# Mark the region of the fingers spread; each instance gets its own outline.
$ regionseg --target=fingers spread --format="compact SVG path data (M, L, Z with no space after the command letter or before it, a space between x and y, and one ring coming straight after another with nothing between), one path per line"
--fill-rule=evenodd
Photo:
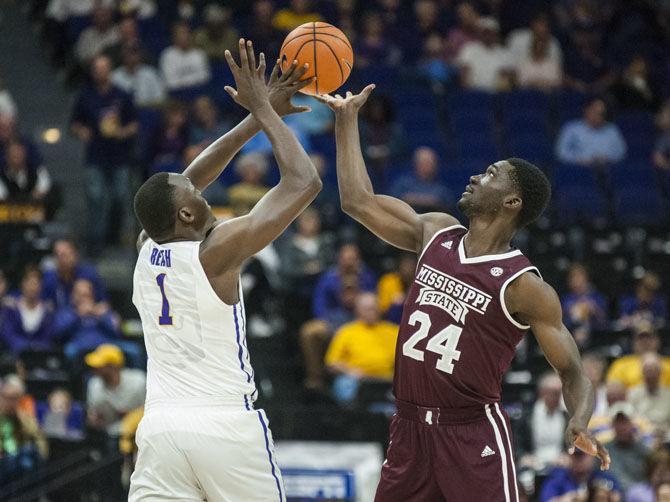
M280 62L278 59L273 68L270 76L269 83L271 84L275 83L278 80L279 76L279 70Z
M240 63L241 61L240 68L243 69L248 69L249 67L249 62L246 47L245 41L242 37L239 41L239 45Z
M266 68L266 64L265 57L264 53L261 52L259 56L259 64L257 70L259 77L264 77Z
M301 89L307 86L312 83L316 80L316 77L312 77L298 82L292 86L296 91Z
M298 81L303 77L308 70L309 69L309 65L310 64L306 63L301 66L301 67L294 71L289 80L290 80L291 83ZM297 66L297 60L295 63L296 63Z
M283 72L282 76L280 80L282 82L286 82L290 80L297 66L297 62L298 61L294 60L293 61L287 70Z
M236 63L234 59L234 58L229 50L226 50L224 54L226 60L233 74L234 74L240 69L238 65Z
M366 86L361 93L361 95L363 95L367 100L367 98L375 87L376 87L375 84L371 84L367 86Z
M248 40L246 43L246 49L247 55L249 62L249 66L250 70L255 71L256 69L256 60L254 52L253 45L252 41Z
M235 89L229 86L225 86L224 89L233 99L236 99L238 93L237 92Z

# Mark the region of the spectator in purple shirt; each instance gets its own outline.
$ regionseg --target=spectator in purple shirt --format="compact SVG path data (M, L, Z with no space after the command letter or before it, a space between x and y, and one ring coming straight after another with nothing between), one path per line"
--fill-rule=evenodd
M102 344L110 343L118 346L127 356L133 367L141 366L141 351L138 346L131 342L121 339L118 317L109 307L107 303L95 301L93 284L88 279L77 279L74 283L72 290L71 305L58 310L54 322L54 331L56 336L65 342L64 353L70 364L76 368L80 365L83 354L91 351Z
M40 293L42 286L42 275L38 268L28 267L24 272L21 282L21 293L13 307L8 307L5 314L4 321L0 327L0 337L16 357L26 350L50 350L53 346L53 324L54 316L52 306L40 298Z
M93 285L95 302L106 302L106 291L98 274L94 267L80 261L76 244L71 239L59 239L54 243L53 252L55 259L55 269L45 271L42 281L42 298L51 301L55 308L61 308L69 305L74 283L79 279L86 279Z
M634 294L624 296L620 299L619 306L620 320L619 318L620 327L625 329L634 325L641 319L645 319L653 323L656 328L663 328L668 320L667 303L667 299L665 295L661 293L661 281L657 274L648 270L638 281Z
M329 312L342 306L340 300L341 278L346 275L354 275L358 277L358 285L361 291L374 291L376 287L376 279L373 274L362 261L357 244L349 243L343 245L339 251L336 266L323 273L314 290L313 313L316 318L328 318Z
M583 347L588 341L592 329L605 328L607 320L607 299L591 284L587 268L576 262L570 267L567 280L568 284L568 292L561 296L561 300L565 324L573 334L578 345Z
M133 143L139 128L135 109L131 96L114 86L111 80L111 60L105 56L98 56L91 62L91 72L92 84L83 90L76 101L71 120L71 132L86 145L86 185L88 204L88 230L87 234L89 247L92 252L101 250L117 225L129 241L134 241L130 234L134 232L130 211L132 205L130 199L130 166L133 161ZM122 211L111 212L115 202Z

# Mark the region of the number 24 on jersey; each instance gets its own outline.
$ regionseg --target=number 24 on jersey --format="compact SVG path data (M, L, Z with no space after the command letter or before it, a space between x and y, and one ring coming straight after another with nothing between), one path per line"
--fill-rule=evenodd
M441 356L436 363L436 368L446 373L451 374L454 369L454 361L459 361L461 352L456 349L462 330L462 328L455 325L449 325L429 339L426 345L426 349ZM409 318L408 323L413 326L419 325L419 329L403 344L403 355L407 356L418 361L424 361L424 352L416 347L417 343L427 337L432 324L429 315L421 311L415 311Z

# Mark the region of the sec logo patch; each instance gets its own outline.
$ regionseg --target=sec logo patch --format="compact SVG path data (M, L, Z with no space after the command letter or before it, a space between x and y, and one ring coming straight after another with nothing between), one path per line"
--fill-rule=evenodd
M492 267L490 271L491 275L495 277L502 275L503 271L503 269L499 267Z

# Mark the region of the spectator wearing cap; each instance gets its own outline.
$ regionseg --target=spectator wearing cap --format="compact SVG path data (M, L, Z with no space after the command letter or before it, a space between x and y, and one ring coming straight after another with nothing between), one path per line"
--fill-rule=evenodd
M661 341L659 336L653 326L648 322L641 322L634 328L633 349L633 354L623 356L615 360L611 365L607 374L607 382L616 381L622 383L628 390L644 383L642 367L642 357L648 352L660 354ZM660 385L665 387L670 386L670 357L661 357L661 366Z
M670 387L661 386L662 361L660 355L654 352L647 352L641 356L641 364L643 379L643 383L630 389L628 396L628 401L632 404L636 414L640 415L646 418L654 425L660 436L664 437L666 433L670 431Z
M195 45L204 51L207 56L210 60L214 60L223 61L225 57L225 51L229 50L233 51L237 46L240 36L238 31L232 24L232 12L230 8L216 4L210 3L205 7L203 16L204 20L203 26L196 31L194 37Z
M588 343L592 330L605 328L607 324L607 300L595 287L590 280L589 273L585 266L576 262L569 268L567 280L568 292L560 296L564 317L564 322L575 338L577 344L581 347Z
M81 91L77 99L71 119L71 132L86 145L86 161L85 178L87 201L87 235L90 252L100 251L120 228L128 242L134 241L134 221L131 217L131 166L133 162L133 145L139 129L135 107L130 96L112 83L111 74L112 69L110 59L105 56L98 56L91 63L92 84ZM113 212L112 208L117 206L118 210Z
M270 188L263 181L268 169L268 162L264 155L257 153L248 153L239 157L234 168L241 181L229 187L228 192L229 203L236 215L243 215L248 213L255 205L267 192Z
M27 350L48 350L54 347L53 325L54 315L52 306L40 298L42 286L42 275L38 268L28 267L24 272L21 282L21 293L13 307L8 307L5 312L3 322L0 323L0 338L16 356Z
M610 411L617 403L626 402L628 389L620 382L616 381L611 381L606 383L606 399L607 405L603 414L593 414L588 426L589 432L603 444L612 441L614 437L614 430ZM634 415L632 418L636 433L646 444L652 446L655 440L654 428L650 421L639 415Z
M134 103L139 107L147 107L160 105L166 98L166 94L165 85L158 71L152 66L144 63L141 48L137 45L125 45L122 50L122 65L113 71L112 76L112 83L120 89L133 96Z
M499 30L499 23L493 17L481 17L478 22L478 26L480 34L480 40L470 42L464 45L456 62L460 68L462 85L467 88L491 92L507 90L511 87L511 78L514 72L514 60L509 50L500 43Z
M118 26L114 23L114 11L109 7L99 3L93 10L92 21L92 25L85 29L80 35L76 45L76 54L81 64L88 65L93 58L102 54L104 50L111 47L118 42L120 38Z
M42 298L52 303L55 308L61 308L69 305L75 280L85 279L93 285L95 303L107 302L107 295L101 279L94 266L81 261L76 243L70 239L62 238L55 241L53 245L53 254L55 266L44 271L42 282Z
M562 126L557 139L555 149L558 160L564 163L581 165L587 167L601 168L624 159L627 152L627 145L617 125L606 120L607 108L605 102L601 99L594 99L585 106L582 118L568 122Z
M534 463L537 469L542 470L548 466L557 465L564 449L564 434L567 421L566 414L562 405L561 393L562 389L561 380L555 372L551 371L541 377L538 386L538 398L533 407L530 419L530 423L532 439L532 453L534 457Z
M628 328L633 327L641 321L648 321L656 328L662 328L666 323L668 319L667 298L661 291L661 282L659 277L655 272L648 271L638 280L634 294L624 295L619 302L619 313L620 317L618 322L621 328Z
M86 395L87 419L89 425L95 429L106 431L110 436L120 436L121 422L126 415L144 406L146 387L146 375L143 370L125 368L124 354L117 346L103 343L85 357L86 364L93 369L95 375L88 382Z
M614 434L614 440L605 444L609 452L612 462L609 470L618 480L624 492L634 484L644 480L644 462L649 450L636 435L633 419L635 412L633 406L627 402L618 402L611 407L610 412Z
M428 147L420 147L415 150L413 157L414 168L412 174L403 176L396 181L391 189L391 194L407 203L419 212L444 211L452 205L453 197L451 193L438 179L438 157L436 152Z
M173 25L173 44L165 49L160 56L160 68L167 87L170 92L190 90L200 88L208 83L211 77L210 70L206 54L201 48L193 47L191 30L187 23L180 22Z
M567 467L556 467L548 475L540 491L539 502L558 502L584 500L588 485L597 480L612 485L613 489L621 494L621 488L616 477L607 471L601 471L596 468L596 459L576 448L574 454L570 455Z
M326 353L325 362L327 367L335 376L333 387L335 398L341 403L349 403L355 398L358 387L362 380L391 381L393 377L396 344L398 332L398 325L381 320L377 297L372 293L360 293L355 300L355 319L351 322L343 325L335 334Z

